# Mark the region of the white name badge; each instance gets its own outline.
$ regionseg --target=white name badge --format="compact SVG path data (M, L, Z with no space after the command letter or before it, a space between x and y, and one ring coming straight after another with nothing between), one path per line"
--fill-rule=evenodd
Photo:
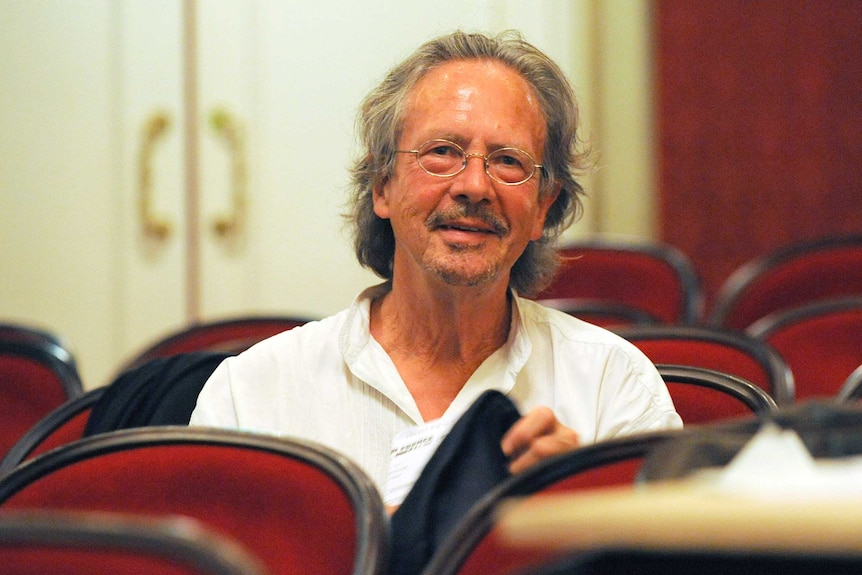
M395 436L391 446L388 476L384 494L385 505L400 505L416 481L429 460L440 444L448 434L455 422L456 418L441 418L425 424L408 429Z

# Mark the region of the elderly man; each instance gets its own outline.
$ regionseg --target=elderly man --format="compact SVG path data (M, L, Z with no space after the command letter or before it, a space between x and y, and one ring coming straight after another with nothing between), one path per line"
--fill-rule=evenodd
M357 121L364 152L353 167L352 223L358 260L386 280L360 293L349 309L271 338L220 365L202 390L191 424L252 430L310 439L336 449L359 463L385 491L393 442L431 422L432 436L458 417L487 389L502 391L524 414L503 437L501 445L515 473L545 458L587 443L641 431L682 426L665 386L654 366L637 349L612 333L526 299L550 283L558 264L553 242L580 212L582 190L575 177L585 167L577 136L577 106L563 72L545 55L512 32L495 37L458 32L428 42L392 71L364 101ZM387 496L387 502L396 506L404 493Z

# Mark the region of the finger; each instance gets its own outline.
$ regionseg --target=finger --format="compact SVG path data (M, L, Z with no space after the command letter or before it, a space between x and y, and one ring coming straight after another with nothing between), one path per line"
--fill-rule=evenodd
M540 436L552 433L557 423L556 417L551 409L546 407L539 407L532 410L513 424L501 441L501 449L510 458L517 457L519 453L529 448L534 439Z
M524 450L516 457L510 461L509 469L512 474L518 473L548 458L576 449L579 445L579 438L574 431L560 424L554 433L538 437L532 441L528 449Z

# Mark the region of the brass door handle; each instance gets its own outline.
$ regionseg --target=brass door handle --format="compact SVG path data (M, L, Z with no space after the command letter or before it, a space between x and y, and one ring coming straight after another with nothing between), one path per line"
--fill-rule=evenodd
M247 198L246 189L247 179L245 159L245 145L241 125L230 113L222 109L216 109L210 114L209 121L210 126L223 141L228 148L231 159L231 208L229 212L215 217L212 224L212 228L217 235L222 238L241 233L246 216L247 204Z
M152 173L152 161L155 145L164 135L170 126L170 119L167 113L159 111L153 114L144 125L144 133L139 158L139 210L144 234L159 240L165 240L171 233L171 224L167 219L154 213L153 206Z

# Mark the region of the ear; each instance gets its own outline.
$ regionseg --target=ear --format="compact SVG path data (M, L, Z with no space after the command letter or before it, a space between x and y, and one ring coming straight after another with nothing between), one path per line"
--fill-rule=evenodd
M373 206L375 214L382 219L389 219L390 210L387 197L388 187L391 180L388 178L384 178L374 186L372 193Z
M531 236L531 240L536 241L540 239L543 235L545 222L548 212L558 197L562 186L561 182L555 181L553 187L548 193L540 195L538 201L538 211Z

